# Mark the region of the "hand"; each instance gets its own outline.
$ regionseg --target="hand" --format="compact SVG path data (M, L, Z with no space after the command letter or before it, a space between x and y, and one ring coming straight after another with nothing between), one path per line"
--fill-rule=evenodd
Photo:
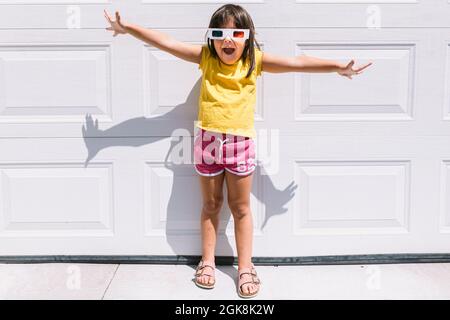
M361 67L354 69L351 67L354 65L354 61L353 59L345 66L344 66L337 71L340 75L348 77L350 79L352 79L352 75L358 74L362 73L362 70L366 68L372 64L372 62L368 63L365 65Z
M108 21L111 25L112 26L104 29L109 30L113 30L114 32L113 37L117 36L119 34L125 34L128 32L125 30L125 26L121 23L120 17L118 11L116 11L116 21L112 21L106 10L104 10L105 16Z

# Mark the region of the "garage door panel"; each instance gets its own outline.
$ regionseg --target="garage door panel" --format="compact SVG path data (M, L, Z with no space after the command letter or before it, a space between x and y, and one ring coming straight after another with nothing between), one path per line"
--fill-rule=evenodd
M135 115L143 108L138 102L138 81L127 81L125 74L134 71L137 75L138 63L129 63L126 71L119 63L127 60L127 49L119 46L113 46L109 39L105 41L105 37L97 37L90 31L72 38L70 34L64 34L49 32L40 32L28 31L1 32L5 35L4 42L0 46L0 62L2 73L0 88L0 134L4 137L79 137L87 114L95 115L100 124L106 124ZM91 42L85 42L86 37L91 38ZM123 94L130 95L126 99ZM127 108L123 107L125 100Z
M50 236L67 236L71 234L82 237L97 236L113 236L113 214L111 165L102 165L96 164L88 170L78 167L72 167L68 164L61 163L57 164L28 163L19 165L3 165L1 171L2 216L3 218L0 236L37 236L41 235ZM36 208L32 212L30 208Z
M197 115L201 73L196 64L184 61L130 36L112 37L103 14L105 7L111 15L117 9L126 21L162 31L181 41L201 45L212 13L222 4L215 1L136 1L0 0L0 221L1 255L85 255L201 255L200 218L202 203L199 180L192 163L192 136ZM406 253L441 253L450 251L450 147L450 95L448 87L450 72L450 0L411 1L267 0L240 2L252 15L263 51L284 56L308 55L347 62L353 57L359 65L372 60L373 66L351 80L332 74L303 73L263 74L258 80L255 120L258 165L254 175L251 197L251 209L254 220L254 255L266 257ZM217 255L236 255L233 217L225 200L222 210Z
M0 175L1 179L0 196L0 236L2 240L2 254L24 255L29 254L66 254L69 247L72 254L98 254L102 252L119 252L128 248L120 242L129 244L129 236L139 228L139 217L142 213L136 205L137 201L133 198L137 191L137 172L133 172L130 159L122 161L119 153L114 148L101 152L85 167L85 142L81 139L0 139Z
M303 54L336 60L342 63L348 63L348 56L352 57L361 64L369 63L372 59L376 65L370 74L369 79L363 75L354 81L342 81L342 78L332 74L321 75L313 74L296 75L296 107L296 120L309 119L344 119L349 120L362 119L409 120L412 115L412 97L414 93L414 45L398 46L393 45L379 46L366 45L361 48L356 46L335 44L337 45L299 45L297 55ZM379 81L386 78L390 81ZM325 89L327 94L322 94Z
M197 173L193 169L192 164L185 164L167 167L164 163L156 162L146 162L145 171L145 188L144 186L145 202L144 207L146 222L146 236L152 236L156 235L163 236L167 234L178 235L200 234L200 228L199 219L202 208L202 198L199 181ZM251 208L255 218L254 225L254 233L260 233L263 221L261 221L264 216L263 208L258 197L261 191L261 184L258 178L256 178L253 185L251 200ZM225 200L220 215L220 224L219 233L225 233L229 235L234 235L234 224L232 215L227 202L227 190L224 184L223 191Z
M345 234L358 233L362 234L377 233L392 233L396 234L408 232L409 205L409 162L398 163L389 161L370 162L366 161L324 161L316 162L296 161L296 179L303 188L303 193L297 199L294 212L299 212L295 215L296 219L294 234Z
M267 236L278 234L285 238L279 240L297 244L291 251L300 256L311 254L310 245L316 246L316 253L323 255L362 253L366 249L372 253L413 252L446 252L450 249L448 235L438 231L444 221L440 221L440 201L448 202L441 188L434 183L443 176L442 162L434 159L448 159L450 151L437 147L449 138L439 139L440 143L433 137L393 137L389 138L369 137L350 138L345 136L327 137L296 137L284 136L281 153L283 155L281 175L284 181L288 181L287 177L293 177L298 188L287 215L279 215L281 221L269 223L267 229ZM289 233L285 231L287 225L292 226Z
M441 79L443 79L443 83L445 84L443 96L442 110L443 118L444 122L443 123L446 127L448 133L450 121L450 92L449 88L450 78L450 35L446 35L442 42L445 46L445 58L444 56L445 69L443 70L442 65L440 69L435 68L436 72L436 76L441 76ZM442 78L442 71L446 71L445 74ZM434 94L435 90L429 90Z
M85 113L94 113L104 121L111 121L111 89L109 72L110 68L110 47L106 45L102 46L60 46L56 45L38 46L34 45L22 46L15 46L11 45L2 47L0 54L3 78L2 84L1 119L2 123L15 122L32 122L39 121L43 122L62 121L73 122Z
M270 115L263 127L280 128L279 122L283 123L282 131L288 135L305 134L388 135L395 134L448 135L450 128L443 114L447 114L448 106L448 90L444 89L445 69L441 66L447 66L447 43L440 31L424 32L417 30L412 34L402 29L384 30L372 37L368 31L350 32L342 29L338 31L330 30L284 31L288 41L280 42L276 31L267 31L265 37L269 40L268 51L284 56L290 56L303 54L347 62L353 57L359 66L371 60L374 64L362 74L350 80L333 74L313 73L265 74L264 104L281 106L278 108L267 108ZM316 125L322 121L324 125Z

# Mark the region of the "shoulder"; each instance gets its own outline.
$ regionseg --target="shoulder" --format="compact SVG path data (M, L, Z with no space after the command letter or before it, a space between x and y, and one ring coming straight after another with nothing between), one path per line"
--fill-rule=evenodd
M255 55L256 71L258 76L261 75L262 71L262 66L263 54L265 53L255 46Z
M208 44L204 44L202 47L202 56L204 56L208 58L212 55L211 54Z
M211 54L209 49L208 44L203 44L202 47L201 58L200 63L198 67L198 68L203 70L206 64L207 60L208 60L211 58Z

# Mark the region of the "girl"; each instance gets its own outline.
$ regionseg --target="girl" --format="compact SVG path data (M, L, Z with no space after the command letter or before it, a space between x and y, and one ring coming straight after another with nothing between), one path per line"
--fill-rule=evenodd
M289 72L335 72L350 79L354 74L359 74L372 63L353 69L354 60L345 65L335 61L316 58L303 55L296 57L283 57L261 52L255 37L255 29L251 18L247 11L238 5L227 4L219 8L212 16L209 24L207 44L197 45L180 42L163 33L121 21L119 14L116 11L116 21L112 20L105 10L105 16L111 25L107 30L114 31L113 37L119 34L130 34L137 38L187 61L198 64L203 73L197 126L200 130L195 140L194 155L202 159L193 166L199 175L203 201L201 216L202 258L197 267L194 281L201 288L213 288L215 284L215 249L219 220L219 215L223 202L222 186L226 180L229 207L233 214L238 258L238 294L242 297L255 297L260 289L260 282L252 261L252 214L250 208L250 196L252 181L252 173L255 169L255 150L254 143L255 133L253 122L256 87L256 77L261 75L261 71L274 73ZM219 140L219 149L209 150L208 144ZM216 150L225 155L216 157Z

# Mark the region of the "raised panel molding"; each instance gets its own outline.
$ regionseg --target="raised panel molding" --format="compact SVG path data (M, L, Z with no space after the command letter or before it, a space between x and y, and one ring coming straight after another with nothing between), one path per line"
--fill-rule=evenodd
M303 191L296 199L294 213L294 234L299 235L363 234L400 234L409 232L410 167L409 161L295 161L295 178L298 185L302 186Z
M14 164L0 163L0 237L44 237L48 236L69 237L77 236L84 237L113 236L114 232L112 180L112 163L100 163L90 164L89 168L84 168L83 164L67 163L38 163Z
M341 61L343 63L349 61L348 57L354 58L360 65L373 60L377 67L350 80L332 73L324 74L295 73L295 120L329 120L334 121L345 120L413 120L413 112L414 83L415 65L415 44L344 44L332 43L328 44L320 43L315 44L303 43L297 43L296 55L303 54ZM369 84L367 78L373 79Z
M78 122L83 123L86 113L94 114L100 121L112 121L111 98L111 49L109 44L102 45L44 44L9 45L0 45L0 79L0 123Z
M441 189L440 197L441 201L440 206L440 233L450 233L450 160L442 161L441 170L441 182L440 191Z
M200 235L200 218L202 203L202 197L198 180L198 175L193 167L193 164L185 164L173 166L170 164L158 161L146 161L144 168L144 208L145 236L165 236L166 234L177 235ZM226 202L227 196L226 187L224 181L224 202L220 216L219 234L225 234L229 236L234 236L234 226L232 214ZM264 213L262 205L252 193L251 198L251 208L254 218L254 236L262 236L262 218ZM260 192L261 189L260 180L256 178L252 186L254 192Z
M450 81L450 44L447 44L446 51L446 58L445 77L444 86L445 90L444 95L443 118L443 120L450 120L450 93L449 89Z

